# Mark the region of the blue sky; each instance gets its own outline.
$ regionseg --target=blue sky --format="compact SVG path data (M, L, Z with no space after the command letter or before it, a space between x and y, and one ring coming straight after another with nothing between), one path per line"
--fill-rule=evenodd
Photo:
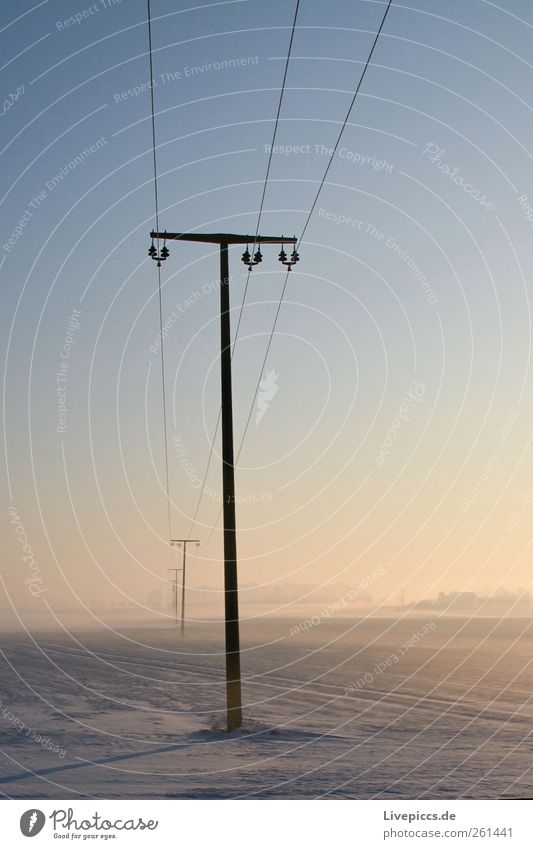
M301 261L290 277L266 369L276 371L277 390L258 426L253 413L238 471L241 582L357 583L379 565L386 570L375 596L394 599L403 587L410 598L443 591L529 584L527 494L532 487L530 337L531 224L526 206L533 203L531 68L528 59L533 17L529 3L449 2L394 3L301 247ZM158 336L157 278L146 252L154 219L146 3L133 0L92 4L50 2L5 4L3 19L2 309L0 317L5 367L6 579L15 598L28 601L7 506L15 504L46 578L49 604L123 597L143 604L154 587L165 586L168 561L159 355L150 350ZM161 228L255 232L294 4L248 1L195 5L152 2ZM378 25L384 3L302 0L261 224L261 232L299 236ZM218 412L218 258L212 248L175 243L162 270L164 319L175 317L165 341L173 536L188 534ZM265 248L263 265L252 273L234 360L236 442L240 443L284 281L275 250ZM221 538L210 532L219 510L220 470L217 444L194 534L203 540L193 579L198 585L221 586ZM233 328L243 296L246 274L237 249L231 251ZM58 387L66 390L65 430L58 432ZM68 358L62 355L73 311L79 311ZM58 384L58 367L68 359L68 379ZM385 462L375 462L386 442ZM424 388L413 400L413 384Z

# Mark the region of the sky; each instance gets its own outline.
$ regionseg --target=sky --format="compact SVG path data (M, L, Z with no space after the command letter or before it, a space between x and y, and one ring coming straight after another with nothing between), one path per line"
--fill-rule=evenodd
M419 1L393 4L300 246L301 259L287 279L274 247L265 246L263 263L250 274L233 360L239 574L243 611L259 586L273 613L284 611L281 586L297 584L300 601L369 580L374 601L384 605L450 592L529 588L533 482L530 300L533 232L532 66L529 62L533 12L526 0ZM222 609L221 467L219 433L199 503L220 404L218 258L214 247L172 242L161 271L167 426L164 441L157 272L147 253L155 220L147 8L141 0L2 4L1 332L3 371L2 606L34 610L132 605L142 614L168 608L168 567L179 566L179 553L169 548L164 445L169 455L170 537L199 537L199 550L191 549L188 574L196 612ZM255 233L294 13L294 3L247 1L196 4L152 0L153 66L160 228L172 231ZM300 237L385 8L378 0L301 1L261 219L261 234ZM237 248L230 249L232 328L235 336L248 275Z

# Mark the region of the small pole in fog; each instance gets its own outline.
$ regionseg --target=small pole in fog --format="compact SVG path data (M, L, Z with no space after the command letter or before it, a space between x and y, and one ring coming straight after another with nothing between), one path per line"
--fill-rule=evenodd
M176 625L178 621L178 601L177 603L178 596L178 592L177 588L178 586L177 575L180 570L179 568L169 568L169 573L172 572L174 573L173 584L174 607L175 621Z
M185 597L186 575L186 563L187 543L194 543L198 548L200 541L196 539L174 539L170 541L171 545L183 546L183 554L181 570L178 568L171 569L175 574L175 619L176 625L178 620L178 607L177 574L180 570L182 575L181 588L181 636L184 637L185 625Z

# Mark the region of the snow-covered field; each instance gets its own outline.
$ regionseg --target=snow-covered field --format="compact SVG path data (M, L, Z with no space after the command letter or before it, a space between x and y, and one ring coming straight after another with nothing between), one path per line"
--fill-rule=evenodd
M242 626L243 670L246 729L229 735L224 732L224 661L222 625L206 622L192 622L183 641L174 626L153 623L113 630L75 629L1 633L0 792L10 798L318 798L533 798L530 739L533 713L532 630L527 620L431 618L328 620L295 634L292 619L248 619Z

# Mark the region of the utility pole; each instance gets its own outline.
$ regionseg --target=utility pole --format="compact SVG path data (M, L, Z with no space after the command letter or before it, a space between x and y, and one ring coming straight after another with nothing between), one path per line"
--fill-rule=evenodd
M178 621L178 589L177 591L178 584L177 579L177 575L181 570L178 568L169 568L168 571L174 573L173 585L174 589L174 605L175 621L176 625Z
M195 543L198 548L200 541L196 539L174 539L170 541L171 546L176 545L179 547L183 546L183 557L181 570L178 568L168 569L175 573L175 620L177 624L177 610L178 604L177 599L178 595L177 588L177 574L180 570L182 574L181 611L181 636L184 637L185 623L185 597L186 575L186 552L188 543Z
M224 561L225 623L227 722L227 730L231 731L242 726L242 711L238 598L234 465L231 351L230 305L229 290L229 261L228 250L230 245L247 245L242 260L250 269L262 261L261 244L282 244L279 260L290 270L299 259L296 249L297 238L241 235L226 233L203 234L193 233L170 233L166 232L151 232L152 244L148 254L159 264L168 258L169 252L165 242L175 240L214 244L220 247L221 378L221 405L223 484ZM283 248L284 243L294 247L289 261ZM248 245L259 248L251 257ZM159 240L163 240L163 248L159 251ZM158 247L153 244L156 239Z
M174 578L173 582L174 588L174 622L177 626L178 622L178 572L183 571L180 569L169 569L168 572L174 572Z

